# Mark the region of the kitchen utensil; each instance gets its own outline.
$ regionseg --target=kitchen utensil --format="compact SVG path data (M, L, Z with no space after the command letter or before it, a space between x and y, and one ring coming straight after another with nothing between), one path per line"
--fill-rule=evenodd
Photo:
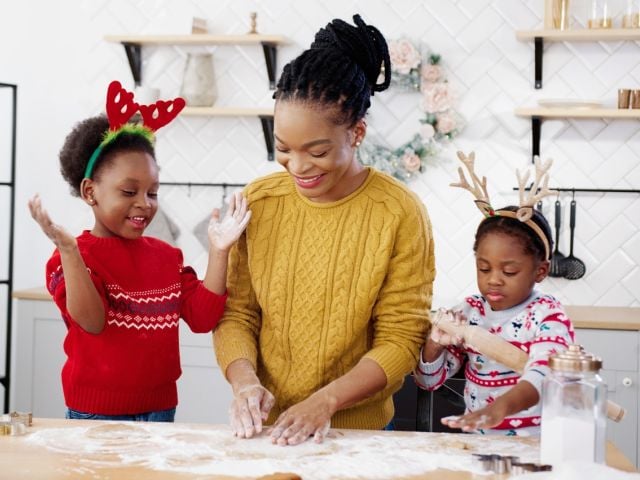
M583 277L586 271L586 267L583 261L574 256L573 252L574 242L574 236L576 220L576 202L573 198L570 205L570 251L569 256L563 259L561 268L563 271L564 278L573 280L578 279Z
M451 320L451 316L448 312L438 311L434 316L432 321L433 325L451 335L456 335L462 337L465 343L473 347L483 355L487 356L512 369L517 373L522 374L529 357L527 353L500 337L478 326L472 325L462 325L456 324ZM621 406L609 400L607 403L607 417L618 423L624 416L626 412Z
M563 264L565 257L559 250L559 237L561 225L561 204L559 200L556 200L555 205L555 247L550 262L550 268L549 275L552 277L564 277Z

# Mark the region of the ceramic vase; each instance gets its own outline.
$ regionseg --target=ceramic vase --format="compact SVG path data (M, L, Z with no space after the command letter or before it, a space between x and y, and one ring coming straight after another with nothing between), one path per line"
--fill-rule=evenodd
M214 104L216 97L212 54L208 53L202 53L196 54L190 53L187 57L180 95L184 98L188 106L195 106L208 107Z

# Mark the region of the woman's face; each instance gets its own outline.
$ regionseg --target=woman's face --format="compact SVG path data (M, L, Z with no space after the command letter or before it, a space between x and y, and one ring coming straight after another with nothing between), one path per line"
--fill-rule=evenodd
M310 200L323 203L336 201L347 196L357 189L366 177L363 166L355 160L355 150L364 137L366 130L366 123L361 119L353 126L337 125L331 121L331 111L314 108L301 102L291 101L281 101L276 103L274 115L274 128L276 159L291 175L299 192Z

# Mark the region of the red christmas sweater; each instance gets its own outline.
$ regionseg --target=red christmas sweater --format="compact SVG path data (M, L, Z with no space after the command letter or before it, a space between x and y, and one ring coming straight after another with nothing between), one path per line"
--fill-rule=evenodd
M105 327L100 334L91 334L82 329L69 314L66 307L66 290L59 252L55 250L46 267L47 286L61 312L67 328L64 349L67 359L62 370L62 384L67 407L83 412L107 415L132 414L169 409L177 406L177 380L181 373L179 350L179 318L183 318L194 333L212 332L223 313L227 295L220 296L206 289L192 268L183 265L182 251L158 239L147 237L131 240L116 237L98 238L85 231L77 239L79 249L96 288L103 300L105 309Z

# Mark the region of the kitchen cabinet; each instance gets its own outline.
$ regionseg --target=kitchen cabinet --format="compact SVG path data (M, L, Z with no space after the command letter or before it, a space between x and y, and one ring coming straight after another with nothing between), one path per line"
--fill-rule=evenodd
M226 35L192 34L190 35L111 35L104 37L107 41L120 43L124 48L131 69L135 84L140 86L142 79L142 59L141 50L144 45L206 46L219 45L262 45L270 88L274 89L276 85L277 47L287 43L287 39L279 35L246 34L242 35ZM185 116L257 116L261 122L269 162L274 160L273 125L273 108L256 108L216 107L205 108L195 107L186 107L181 114Z
M14 359L12 372L13 384L10 403L12 410L33 412L35 417L63 418L66 410L63 396L60 376L62 367L66 358L62 347L66 329L56 306L43 288L13 293L16 301L13 343ZM182 321L180 327L180 347L182 374L178 382L178 394L179 402L175 420L180 422L228 423L228 410L232 397L231 390L216 363L210 334L193 334Z
M607 384L608 392L608 398L622 406L626 410L625 417L618 423L607 420L607 439L611 441L637 466L639 465L640 453L638 438L640 401L638 382L640 378L640 332L636 330L623 330L589 329L577 328L575 341L583 346L585 350L602 358L604 364L600 374Z

